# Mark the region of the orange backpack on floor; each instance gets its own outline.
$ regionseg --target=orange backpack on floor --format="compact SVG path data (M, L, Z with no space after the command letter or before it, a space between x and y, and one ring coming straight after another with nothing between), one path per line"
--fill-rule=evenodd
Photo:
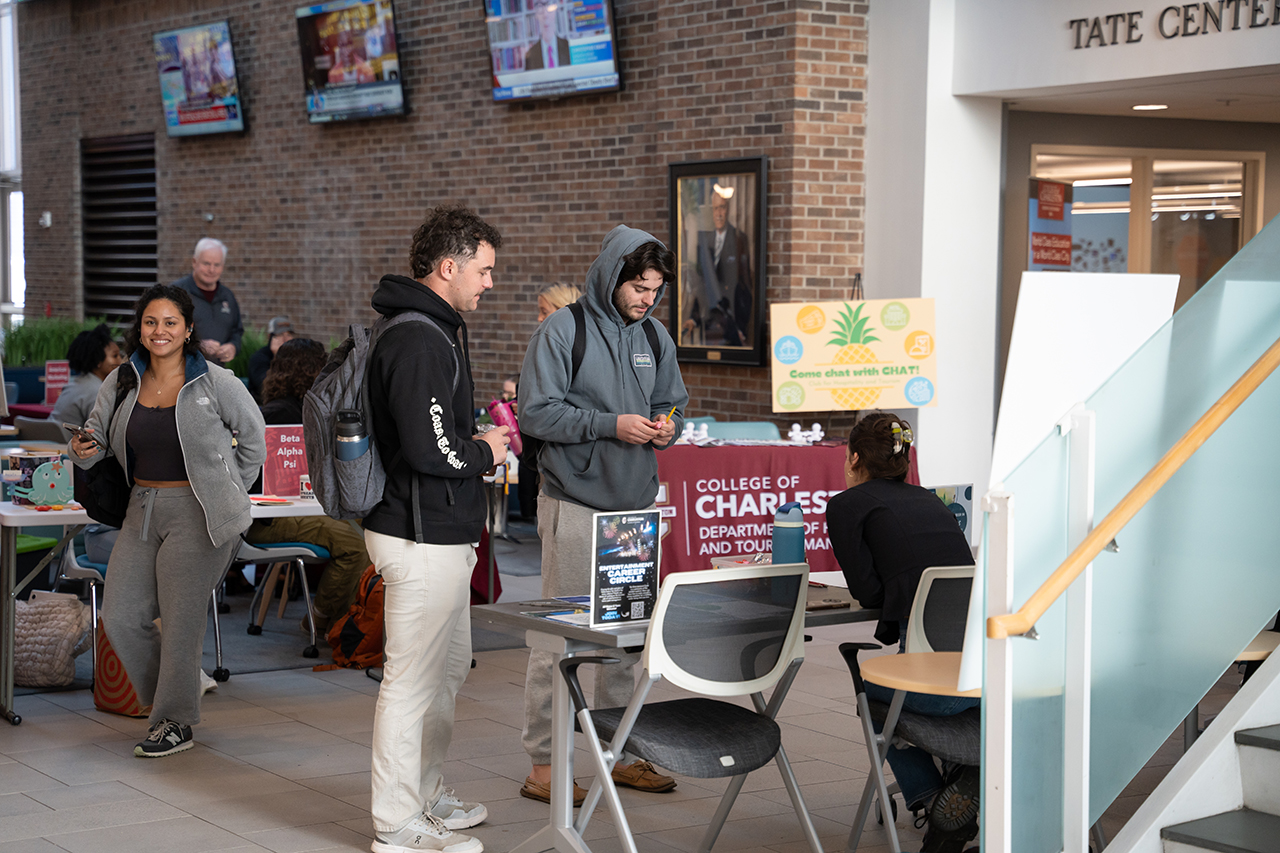
M95 706L102 711L132 717L148 717L152 707L142 705L122 663L112 647L100 616L95 637L96 653L93 693Z
M334 622L327 635L327 639L333 650L333 663L345 667L357 668L380 667L383 660L383 634L384 582L371 564L362 575L357 587L356 599L348 611Z

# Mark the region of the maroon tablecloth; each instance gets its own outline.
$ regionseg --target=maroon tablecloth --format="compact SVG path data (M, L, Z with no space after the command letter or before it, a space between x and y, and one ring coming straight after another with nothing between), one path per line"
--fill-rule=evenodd
M828 497L844 490L845 447L728 446L702 447L680 445L658 452L660 490L657 501L664 515L661 574L710 568L711 557L770 551L774 513L780 504L800 500L805 515L807 556L813 571L839 571L827 535L825 514Z
M54 407L41 404L26 404L10 403L8 406L10 416L21 416L38 419L47 419Z

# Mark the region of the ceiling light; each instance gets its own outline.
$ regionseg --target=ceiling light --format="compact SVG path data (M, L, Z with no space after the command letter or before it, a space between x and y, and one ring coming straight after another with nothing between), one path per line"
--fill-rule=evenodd
M1102 178L1098 179L1077 180L1072 182L1074 187L1120 186L1132 184L1132 178Z
M1132 107L1132 110L1139 111L1155 111L1168 109L1168 105L1162 104L1145 104L1143 105L1136 105Z
M723 186L716 182L713 187L714 192L721 197L727 200L731 199L735 192L735 188L731 186Z

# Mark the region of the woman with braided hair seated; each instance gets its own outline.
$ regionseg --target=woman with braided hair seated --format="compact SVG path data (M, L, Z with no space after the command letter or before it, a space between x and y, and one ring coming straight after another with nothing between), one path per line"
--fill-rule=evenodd
M974 562L968 543L950 510L933 492L906 482L913 436L908 422L895 414L878 412L867 415L851 429L845 465L846 490L829 500L827 524L834 554L848 582L850 593L865 608L879 608L882 614L875 633L876 640L886 645L905 642L907 620L922 572L928 567L970 565ZM888 751L888 761L910 811L929 808L929 828L925 837L923 851L958 851L975 835L979 778L976 767L948 767L945 779L931 755L915 745ZM977 699L908 693L902 709L927 716L951 716L978 705ZM867 699L889 705L894 691L866 681Z

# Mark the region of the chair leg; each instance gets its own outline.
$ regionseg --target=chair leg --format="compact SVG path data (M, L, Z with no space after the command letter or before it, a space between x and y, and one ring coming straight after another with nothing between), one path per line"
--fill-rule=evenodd
M223 665L222 645L221 640L220 622L217 604L216 588L211 594L211 602L215 641L215 668L211 676L218 683L228 681L230 673Z
M279 578L281 563L271 563L267 567L255 591L254 597L250 606L250 623L248 627L248 634L257 635L261 633L274 591L275 586ZM258 569L263 568L259 564Z
M98 665L96 635L98 620L97 585L93 580L89 580L89 590L91 609L91 629L94 633L94 640L91 645L92 678L96 680Z
M576 716L590 747L589 751L596 766L596 777L580 810L579 818L575 828L581 835L600 795L604 797L614 821L618 837L625 853L638 853L632 833L612 777L612 770L615 756L611 751L607 753L600 747L600 742L588 708ZM623 725L627 721L624 714Z
M847 844L847 853L853 853L857 848L874 799L878 796L892 850L901 851L901 845L896 829L887 782L884 776L883 766L891 745L893 733L905 696L904 691L895 691L882 733L876 735L871 719L871 713L865 693L858 695L857 699L870 761L870 771Z
M317 644L315 623L305 566L301 558L297 558L294 563L301 581L304 606L309 629L310 645L303 650L303 656L307 658L317 658L319 654Z

